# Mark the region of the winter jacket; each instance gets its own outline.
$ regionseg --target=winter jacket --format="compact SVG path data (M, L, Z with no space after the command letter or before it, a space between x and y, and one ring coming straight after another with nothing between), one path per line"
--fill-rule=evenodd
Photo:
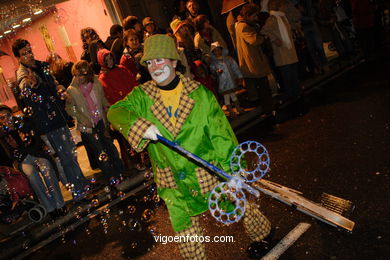
M36 61L36 67L29 68L21 63L16 73L18 85L20 89L23 107L32 112L29 119L33 125L36 134L41 135L66 126L67 118L63 105L57 95L57 90L58 84L50 72L50 67L48 63L39 61ZM26 80L29 74L30 69L37 80L37 86L30 86L26 84Z
M226 54L228 54L227 49L223 48L222 52L223 58L218 60L212 53L211 59L212 63L211 61L210 69L213 74L217 76L218 80L218 92L222 94L227 91L235 89L237 87L236 80L243 77L243 76L235 60L231 57ZM223 71L220 73L216 72L219 70Z
M103 49L98 52L98 62L101 67L101 71L99 75L99 79L103 87L104 93L107 100L110 105L111 105L118 101L123 99L133 88L134 86L138 85L135 76L131 73L124 67L120 65L113 68L112 69L108 69L104 60L107 55L111 53L111 52L105 49Z
M89 110L88 105L81 91L80 90L76 79L74 79L69 87L66 91L69 96L66 100L66 111L73 117L77 120L77 129L82 132L88 132L94 127L92 119L91 111ZM108 126L106 114L109 105L105 97L104 93L103 88L97 76L95 74L92 91L96 98L97 104L97 108L100 113L102 118L105 125Z
M264 41L264 37L258 32L254 26L250 25L244 21L240 21L236 23L236 45L240 69L242 73L245 78L261 78L266 76L271 73L271 70L266 56L261 49L261 45Z
M277 21L277 19L272 15L267 19L266 24L262 28L261 33L267 35L270 39L272 44L273 56L275 66L282 66L297 63L298 59L295 48L290 25L286 17L282 17L283 22L287 28L288 33L292 46L289 50L283 43L281 47L274 43L274 40L277 39L281 40L281 36Z

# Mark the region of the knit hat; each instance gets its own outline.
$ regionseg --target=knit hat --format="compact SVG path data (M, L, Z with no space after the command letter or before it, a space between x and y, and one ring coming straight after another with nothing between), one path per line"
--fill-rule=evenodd
M170 26L174 34L178 31L181 26L185 24L183 21L178 18L174 19L170 24Z
M118 24L115 24L111 26L110 29L110 35L115 35L116 33L121 32L123 31L123 27L122 26Z
M0 107L0 111L6 110L12 114L12 109L6 105L1 104Z
M145 17L142 22L143 26L145 27L149 24L155 24L155 21L150 17Z
M167 35L163 34L157 34L149 37L145 40L144 45L144 54L140 61L143 66L146 66L145 61L160 58L164 58L182 61L177 51L173 38Z
M213 42L211 45L210 52L213 52L216 48L220 48L223 49L223 46L218 42Z

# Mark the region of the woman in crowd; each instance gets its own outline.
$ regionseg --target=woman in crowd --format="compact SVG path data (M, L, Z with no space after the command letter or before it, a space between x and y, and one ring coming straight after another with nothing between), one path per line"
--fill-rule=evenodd
M67 62L63 59L56 53L50 53L46 59L46 60L50 65L50 69L52 70L53 74L60 85L64 86L66 89L70 84L71 82L73 77L71 71L73 64L73 62Z
M70 86L67 90L66 105L66 111L77 120L77 127L84 139L93 149L93 154L100 168L109 180L110 184L114 185L118 183L124 170L123 164L109 134L109 126L106 115L107 110L109 105L104 95L103 88L97 76L93 72L92 68L87 61L79 61L73 66L72 71L74 78Z
M257 103L259 100L265 114L271 112L273 108L273 102L268 80L267 76L271 73L271 70L266 56L261 49L261 45L264 41L264 36L260 34L256 24L258 17L259 7L254 4L245 4L240 11L240 16L236 25L236 45L240 69L244 77L247 90L247 100L252 103Z
M282 91L283 99L297 98L301 92L298 75L298 60L292 36L291 28L285 13L285 0L270 0L269 3L270 16L267 20L261 31L261 32L269 37L272 44L273 54L273 58L276 68L276 75Z
M98 74L100 71L100 67L97 60L97 52L101 49L106 47L104 43L100 38L96 31L92 28L88 27L81 30L81 37L83 44L84 51L80 59L88 61L91 65L95 74Z
M212 26L210 24L209 20L206 15L198 15L193 21L195 25L196 31L194 38L194 44L195 48L200 49L202 53L203 57L205 57L208 65L210 61L211 49L211 44L214 42L219 42L222 47L226 49L227 45L219 32Z

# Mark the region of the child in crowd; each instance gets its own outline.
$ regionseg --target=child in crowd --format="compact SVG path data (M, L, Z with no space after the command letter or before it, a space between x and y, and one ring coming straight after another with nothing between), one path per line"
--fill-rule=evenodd
M217 99L218 99L218 94L216 91L214 87L215 85L215 81L212 76L211 76L207 67L201 60L194 60L190 65L192 73L193 71L194 76L194 80L195 80L202 84L212 92Z
M120 60L120 65L124 66L127 69L136 76L136 78L139 83L143 83L151 79L150 76L145 67L141 66L139 62L143 54L143 48L139 34L136 30L130 29L124 32L124 36L123 40L124 48L125 48L122 56Z
M244 112L240 105L235 91L238 87L238 86L243 85L243 76L236 62L232 57L228 56L228 52L226 48L219 44L219 42L215 42L211 44L211 60L210 69L213 74L218 78L218 92L223 95L224 103L227 106L230 116L234 117L236 114L233 109L233 105L236 109L238 114ZM233 104L232 106L231 100Z

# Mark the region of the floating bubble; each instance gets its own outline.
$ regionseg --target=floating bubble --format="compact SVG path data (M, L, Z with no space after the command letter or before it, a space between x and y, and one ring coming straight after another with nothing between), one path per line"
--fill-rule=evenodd
M57 92L57 96L58 96L60 100L66 100L67 95L65 90L63 89L59 89ZM53 103L55 100L55 99L53 96L54 100Z
M108 159L108 157L107 153L103 152L101 154L100 152L99 159L98 157L99 161L106 162Z
M38 95L35 93L34 92L31 96L31 100L34 102L38 102L39 100Z
M9 130L11 130L9 126L5 125L2 126L3 129L2 129L4 133L7 133L11 131Z
M48 114L48 116L49 120L53 120L56 116L56 112L54 111L52 111L52 112Z
M114 186L119 184L120 182L120 180L119 179L115 177L111 177L109 180L109 185Z
M132 205L130 205L129 207L128 205L128 210L130 214L134 214L136 210L136 207Z
M137 242L133 242L130 244L131 248L135 249L138 245Z
M128 225L131 231L141 232L142 230L142 226L140 222L137 220L131 219L130 218L129 223Z
M149 187L149 192L151 193L155 193L153 192L157 191L157 187L155 183L151 184Z
M155 235L157 233L156 226L152 225L151 224L148 228L149 232L153 235Z
M199 193L197 190L193 189L191 189L191 194L193 197L197 197Z
M142 221L143 219L146 223L147 222L151 221L151 218L153 214L153 211L149 209L145 209L142 215Z
M70 191L74 189L74 184L70 183L67 183L65 186L68 191Z
M99 203L98 199L93 199L91 202L94 207L96 207L100 204Z
M33 110L32 108L28 106L29 107L25 107L23 110L23 112L24 116L29 117L31 117L33 114Z
M144 202L150 202L151 200L150 196L144 196L143 199Z
M96 179L94 178L93 178L89 181L93 184L96 183Z
M24 87L21 91L21 95L23 98L27 98L31 96L32 94L32 92L30 88L26 87Z
M146 171L144 175L144 176L147 181L151 179L153 176L152 172L148 171Z
M159 203L160 201L160 196L156 194L154 195L153 195L152 199L155 203Z

